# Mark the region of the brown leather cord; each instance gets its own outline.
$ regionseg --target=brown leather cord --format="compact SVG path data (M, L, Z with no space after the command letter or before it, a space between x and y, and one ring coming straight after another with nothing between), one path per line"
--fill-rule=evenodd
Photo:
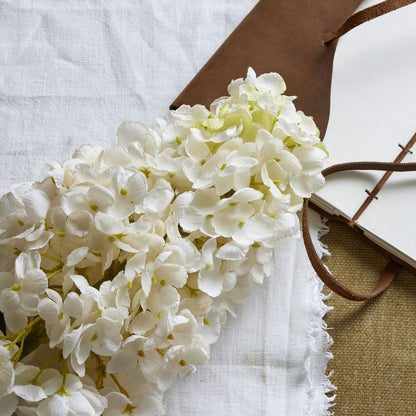
M386 289L387 289L402 266L391 259L383 271L377 284L371 293L364 295L358 294L342 285L339 281L335 279L325 266L319 257L313 244L309 229L308 214L309 199L305 198L303 206L302 225L302 229L304 242L307 253L313 267L320 278L331 290L343 297L355 301L364 301L375 297ZM391 172L396 171L404 172L407 171L416 171L416 163L395 163L373 162L351 162L334 165L326 169L322 172L325 177L333 173L351 170L378 170Z
M368 196L351 219L348 224L352 227L358 219L368 206L372 202L374 198L377 198L377 195L384 185L389 179L393 172L389 171L391 172L386 172L383 176L375 186L371 192L368 192ZM396 158L395 157L394 163L398 163L402 162L405 157L411 150L413 146L416 142L416 133L405 146L401 146L402 150Z
M333 40L338 38L345 34L354 28L377 17L381 16L395 10L408 5L414 3L416 0L387 0L370 7L369 7L358 12L349 17L346 21L327 37L323 44L328 44Z

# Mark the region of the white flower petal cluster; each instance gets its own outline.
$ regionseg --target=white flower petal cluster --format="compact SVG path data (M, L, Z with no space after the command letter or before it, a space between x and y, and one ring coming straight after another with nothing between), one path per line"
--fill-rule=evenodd
M313 120L294 108L293 97L284 96L285 83L277 73L258 76L250 67L246 78L233 81L229 86L229 96L215 100L209 110L201 105L183 106L169 114L166 120L157 120L153 130L137 122L125 122L118 129L118 144L113 148L83 145L64 165L53 164L47 177L40 183L18 185L0 199L0 308L8 331L0 336L0 405L4 414L41 415L157 415L163 413L162 394L178 377L185 377L209 359L210 345L216 341L229 313L234 314L233 305L247 300L251 282L261 283L270 273L273 249L279 240L298 231L297 213L303 200L323 185L322 169L328 155ZM38 362L22 364L21 358L37 347L49 352Z

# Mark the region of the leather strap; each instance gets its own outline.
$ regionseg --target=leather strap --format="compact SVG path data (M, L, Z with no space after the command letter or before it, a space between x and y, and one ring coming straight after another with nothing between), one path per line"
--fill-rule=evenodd
M387 0L370 7L369 7L358 12L349 17L346 21L327 37L323 44L328 44L333 40L338 38L345 34L354 28L377 17L381 16L395 10L408 5L414 3L416 0Z
M371 293L363 295L354 292L343 285L337 280L333 276L325 266L319 257L313 244L309 229L308 214L309 199L305 197L303 206L302 229L304 242L307 253L313 267L320 278L331 290L343 297L355 301L363 301L373 298L382 292L387 289L402 266L392 260L387 265L383 271L377 284ZM351 162L334 165L322 171L322 173L325 177L333 173L351 170L378 170L391 172L396 171L404 172L405 171L416 171L416 163L395 163L373 162Z

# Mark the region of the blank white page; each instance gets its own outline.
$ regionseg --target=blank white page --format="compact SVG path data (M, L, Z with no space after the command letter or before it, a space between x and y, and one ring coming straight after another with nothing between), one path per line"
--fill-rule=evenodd
M378 194L378 199L373 201L363 213L357 221L357 225L364 229L379 239L377 242L394 254L406 261L416 266L416 245L415 241L416 231L416 172L394 172ZM416 150L414 147L414 153L406 156L402 163L416 162Z
M416 4L412 4L363 24L349 32L339 40L335 56L332 85L330 120L324 140L330 153L329 165L353 161L393 161L400 152L399 143L406 144L416 131ZM353 216L367 196L365 189L371 190L379 180L383 173L371 172L340 173L329 177L325 188L318 193L319 197L329 203L348 218ZM376 1L363 2L362 8L373 5Z

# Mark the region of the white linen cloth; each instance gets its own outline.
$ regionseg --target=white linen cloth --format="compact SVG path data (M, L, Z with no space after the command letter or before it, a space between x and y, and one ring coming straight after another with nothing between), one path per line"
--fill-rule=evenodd
M150 125L156 117L165 115L170 103L186 85L255 4L258 0L221 1L187 0L176 2L169 0L144 1L76 0L58 1L0 0L0 194L7 192L13 183L39 180L47 162L66 160L79 145L100 143L109 146L114 145L118 126L125 120L135 120ZM325 330L322 318L327 309L321 298L321 284L312 270L303 248L300 236L282 241L276 252L274 276L262 286L253 287L251 300L237 309L238 318L229 320L218 343L212 347L211 361L185 381L179 381L165 396L166 416L208 415L225 416L272 415L277 416L326 415L330 400L324 394L332 387L324 373L330 355L327 351L330 339ZM316 217L315 239L321 223Z

